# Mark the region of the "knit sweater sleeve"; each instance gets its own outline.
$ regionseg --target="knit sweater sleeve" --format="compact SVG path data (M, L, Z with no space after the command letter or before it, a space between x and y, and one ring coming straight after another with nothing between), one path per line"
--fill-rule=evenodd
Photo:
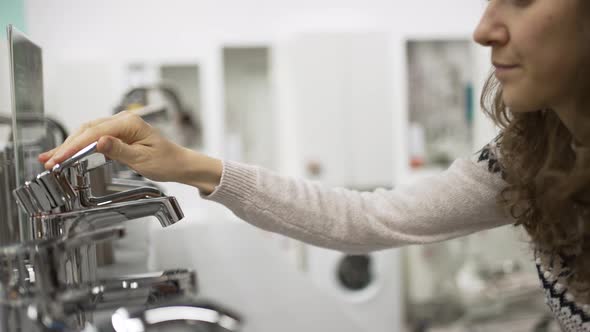
M316 182L285 177L264 169L225 160L221 182L212 194L203 198L223 204L240 218L260 228L285 235L314 245L352 253L360 253L407 245L437 242L504 225L511 221L498 206L496 197L505 184L498 172L492 172L493 160L481 157L486 152L485 148L478 157L457 160L444 172L392 190L379 189L372 192L360 192L339 188L330 188Z

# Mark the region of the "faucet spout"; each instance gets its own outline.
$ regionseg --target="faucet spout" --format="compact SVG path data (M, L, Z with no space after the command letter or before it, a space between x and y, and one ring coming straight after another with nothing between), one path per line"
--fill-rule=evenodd
M104 205L92 208L60 213L44 214L36 215L32 217L36 236L45 237L63 236L70 237L82 233L99 229L111 227L125 221L148 217L152 216L158 219L162 227L167 227L174 224L185 217L177 201L174 197L157 197Z

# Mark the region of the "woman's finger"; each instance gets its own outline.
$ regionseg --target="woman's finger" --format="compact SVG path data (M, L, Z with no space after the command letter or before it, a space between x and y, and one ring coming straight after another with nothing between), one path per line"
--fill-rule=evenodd
M60 147L71 142L71 140L78 136L86 130L99 124L109 120L111 118L103 118L91 121L84 124L78 129L77 129L75 133L70 135L66 139L61 145L50 150L46 152L40 154L38 158L40 162L45 163L60 149Z
M50 168L57 164L62 162L90 144L97 141L104 136L111 136L120 139L127 144L132 144L148 136L149 134L149 126L138 116L132 113L127 113L121 116L116 116L89 128L80 133L78 136L74 137L68 142L63 144L51 157L45 164L45 168Z
M110 136L103 136L98 140L97 151L106 155L109 159L116 160L128 165L132 163L138 159L137 147L128 144L122 141L121 139Z
M57 149L57 147L55 148L50 150L46 152L42 153L38 156L38 160L42 163L46 163L54 154Z

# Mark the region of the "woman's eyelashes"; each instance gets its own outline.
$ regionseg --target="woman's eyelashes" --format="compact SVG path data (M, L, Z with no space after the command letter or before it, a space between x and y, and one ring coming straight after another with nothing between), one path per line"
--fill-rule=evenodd
M520 7L525 7L529 5L534 1L532 0L511 0L514 4Z
M499 0L501 1L508 2L513 5L520 7L524 7L527 6L533 2L535 0ZM489 3L497 0L484 0L485 3Z

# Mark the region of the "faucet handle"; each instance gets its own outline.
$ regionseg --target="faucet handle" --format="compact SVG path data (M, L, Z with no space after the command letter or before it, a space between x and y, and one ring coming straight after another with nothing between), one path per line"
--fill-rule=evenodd
M60 172L75 165L77 163L82 161L86 161L87 163L85 167L86 171L88 171L106 164L107 160L103 154L97 153L97 146L98 142L94 142L78 152L74 155L68 159L61 163L54 166L52 170L54 172Z

